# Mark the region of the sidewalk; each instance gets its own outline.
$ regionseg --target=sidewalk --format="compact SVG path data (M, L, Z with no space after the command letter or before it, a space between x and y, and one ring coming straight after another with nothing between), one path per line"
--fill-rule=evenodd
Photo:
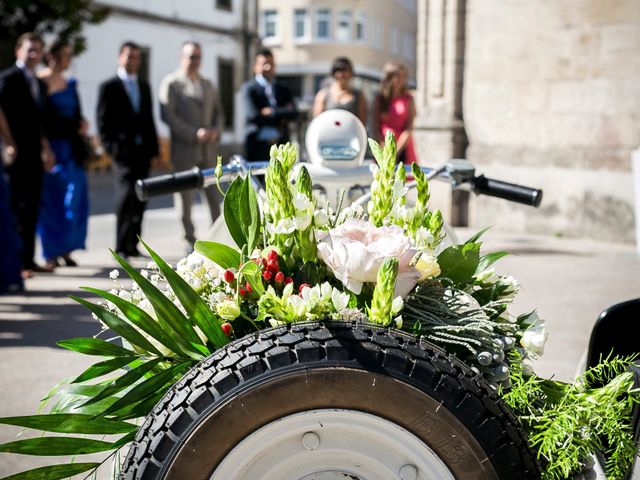
M539 374L568 381L575 374L587 345L592 325L601 311L614 303L640 296L640 258L631 246L537 236L507 234L494 229L484 234L485 250L507 250L517 254L502 259L497 265L498 271L510 273L520 281L522 288L512 309L513 313L523 313L537 308L541 317L546 319L550 335L545 354L535 367ZM99 327L84 308L68 298L69 294L95 299L78 288L84 285L109 289L111 284L107 274L116 264L109 252L114 231L115 217L109 213L90 217L88 249L75 255L80 267L59 269L53 274L40 274L27 282L27 291L19 295L0 296L0 344L2 359L0 378L4 387L0 403L0 416L34 414L40 400L56 381L79 373L95 359L65 351L55 346L56 340L96 334ZM146 212L143 236L153 249L173 263L183 256L185 245L180 237L181 227L172 208L158 208ZM0 465L0 476L53 462L47 459L3 455ZM207 211L199 204L193 214L201 236L207 232ZM0 426L0 442L14 440L18 429ZM458 230L459 239L466 239L472 232L468 230ZM135 260L134 266L146 266L147 260Z

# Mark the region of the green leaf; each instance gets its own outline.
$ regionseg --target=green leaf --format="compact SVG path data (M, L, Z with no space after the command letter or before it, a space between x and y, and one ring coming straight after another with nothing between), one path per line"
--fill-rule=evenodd
M451 246L442 251L438 257L438 264L441 270L440 278L448 278L455 284L459 285L468 282L475 273L479 263L479 255L480 243L467 243L469 244L455 245Z
M79 455L87 454L106 451L113 449L113 443L85 438L69 437L41 437L22 440L6 443L0 445L0 452L40 456Z
M492 252L481 256L477 268L476 273L479 273L485 270L498 260L506 256L511 255L511 253L506 251L498 251Z
M477 232L464 242L466 244L473 243L477 243L484 233L486 233L493 226L489 226Z
M125 366L138 358L136 357L118 357L100 362L99 362L89 367L81 374L72 381L72 383L78 383L93 379L107 374Z
M241 200L239 206L241 213L242 226L246 237L247 245L247 252L250 254L256 246L260 237L260 212L256 193L251 182L250 176L246 176L243 184Z
M155 394L140 402L121 409L113 416L121 421L141 418L148 416L154 407L173 385L174 384L168 384L158 390Z
M260 269L257 264L252 261L247 261L242 267L238 273L242 273L249 283L252 289L258 296L262 296L265 291L262 281L261 273Z
M85 402L82 406L87 406L107 398L129 386L134 384L148 373L160 363L163 359L157 358L146 362L134 369L127 372L109 384L97 394Z
M240 253L235 249L227 245L215 242L197 240L194 246L195 251L196 251L212 261L224 269L233 268L238 268L241 260Z
M75 463L71 464L62 464L46 466L36 468L3 478L2 480L57 480L69 478L80 473L95 469L99 467L101 463Z
M128 320L174 353L188 356L179 345L185 343L172 329L167 327L163 321L157 321L144 310L136 305L123 299L116 295L106 291L89 287L82 287L82 289L96 294L113 303L125 315Z
M134 440L138 430L137 426L135 430L130 432L125 435L116 441L113 445L114 449L118 449Z
M135 352L103 340L95 338L75 338L56 342L59 346L70 350L89 355L97 355L111 357L118 357L127 356L125 357L138 356Z
M83 305L91 311L106 325L117 334L126 340L132 345L159 356L163 354L134 328L126 321L116 314L99 305L94 304L84 299L74 295L70 295L70 298Z
M157 316L159 323L164 327L168 327L187 342L183 342L188 349L184 352L192 358L199 360L203 358L201 354L191 348L190 343L200 343L200 339L190 323L175 304L168 298L155 286L139 272L113 251L111 252L130 277L136 282L151 304Z
M178 299L191 319L204 334L214 347L219 348L229 342L229 339L220 328L221 320L210 309L197 292L174 270L154 251L145 243L142 243L158 266L162 273ZM207 350L197 349L206 356L211 353Z
M106 416L123 408L145 399L154 394L168 383L174 381L175 377L183 372L186 367L192 366L187 363L181 363L159 373L139 384L134 387L105 411L102 415Z
M248 243L244 226L244 219L242 217L242 212L240 205L243 199L243 193L244 181L241 177L237 177L229 187L225 195L223 207L225 222L231 236L239 248L243 248Z
M0 418L0 424L10 425L50 432L62 433L85 434L108 435L113 434L128 433L137 429L137 426L129 423L113 420L101 418L94 418L90 415L78 414L47 414L40 415L9 417Z

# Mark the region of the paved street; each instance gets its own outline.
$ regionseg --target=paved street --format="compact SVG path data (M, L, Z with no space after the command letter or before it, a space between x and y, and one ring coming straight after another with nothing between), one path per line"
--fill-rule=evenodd
M80 267L58 269L55 274L39 275L28 281L27 291L19 295L0 296L0 343L1 355L0 376L3 386L0 396L0 415L27 415L35 412L38 402L57 380L81 372L92 360L56 347L55 342L61 339L92 335L98 331L98 325L83 308L66 297L71 294L87 297L78 287L84 285L109 288L108 272L116 266L108 251L113 239L115 218L110 212L110 180L107 174L91 176L93 202L88 249L75 255ZM513 308L514 312L521 313L537 307L541 317L546 318L550 335L545 355L536 366L539 373L567 380L575 374L587 344L591 327L601 310L614 303L640 296L640 257L633 247L588 241L508 234L501 231L499 224L484 235L486 250L509 250L516 254L498 262L499 271L509 272L521 282L523 288ZM183 255L185 247L180 237L181 227L170 205L170 199L155 200L145 218L143 237L159 253L174 262ZM0 475L5 475L50 461L3 455L0 459ZM199 205L194 212L200 234L204 236L207 226L207 212ZM1 427L0 442L9 441L15 438L18 428ZM466 238L470 231L458 231L461 238Z

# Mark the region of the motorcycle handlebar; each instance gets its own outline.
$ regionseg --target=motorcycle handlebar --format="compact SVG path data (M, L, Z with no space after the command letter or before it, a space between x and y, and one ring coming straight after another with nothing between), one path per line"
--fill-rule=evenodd
M541 202L543 193L542 190L496 180L481 175L474 178L472 182L474 193L497 197L510 201L520 203L538 208Z
M150 197L163 195L181 191L202 188L204 184L203 176L198 166L189 170L166 174L137 181L135 187L136 196L142 201L146 201Z

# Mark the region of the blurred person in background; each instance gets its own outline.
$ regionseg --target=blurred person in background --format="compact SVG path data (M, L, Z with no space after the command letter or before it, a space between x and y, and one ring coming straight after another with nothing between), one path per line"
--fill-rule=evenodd
M352 88L351 83L353 76L353 68L352 63L347 57L339 57L334 60L331 69L332 82L327 86L319 90L314 99L313 112L313 118L326 110L335 109L343 109L355 114L366 127L367 124L367 107L366 100L360 90Z
M141 47L134 42L128 41L121 45L118 57L118 68L115 76L100 85L97 109L97 125L102 144L114 160L117 227L116 238L116 252L125 257L137 257L142 255L137 248L146 203L139 200L135 193L136 180L148 177L152 160L159 155L158 139L152 112L152 96L149 84L138 77L141 59Z
M29 278L36 272L52 272L51 268L41 266L35 263L35 237L42 187L43 173L51 169L56 160L43 133L43 125L46 85L35 76L35 70L42 58L44 43L39 35L29 32L21 35L16 42L15 50L16 64L0 73L0 107L4 112L15 143L15 158L7 168L9 179L10 205L16 220L16 230L22 241L21 260L23 278Z
M264 161L269 160L269 152L272 145L286 143L290 140L288 122L298 119L298 113L289 89L275 81L275 72L276 66L273 54L269 49L262 49L256 55L253 70L255 77L242 86L242 101L246 117L245 146L245 153L248 161Z
M409 93L407 85L408 69L403 63L393 60L387 62L383 68L383 73L380 85L380 91L375 101L373 121L374 133L378 141L383 141L388 131L393 132L397 142L397 159L399 163L409 164L417 161L412 138L413 123L416 114L413 96Z
M159 93L162 120L169 126L171 138L171 161L176 170L185 170L195 167L203 169L215 167L218 152L217 148L224 127L224 115L218 91L211 81L200 75L202 48L197 42L189 41L182 45L180 57L180 67L162 80ZM192 217L192 208L196 192L193 189L174 194L176 207L181 219L188 251L192 251L196 238ZM208 188L203 190L210 211L212 223L219 217L222 197L217 188Z
M48 172L44 174L42 195L38 226L43 252L48 267L53 269L63 263L67 266L77 266L71 255L72 250L85 249L89 209L87 180L84 168L84 162L88 154L83 137L87 129L87 124L82 115L76 79L66 77L65 73L71 64L72 56L72 49L69 43L62 39L57 39L48 46L45 56L46 68L38 72L38 76L45 84L47 89L45 103L44 128L50 146L56 157L56 165Z
M9 205L9 196L8 185L5 180L4 168L15 160L16 146L5 116L0 108L0 148L2 155L0 161L0 236L3 246L0 250L0 293L14 292L23 290L23 280L21 274L21 264L20 259L21 241L15 230L16 221Z

